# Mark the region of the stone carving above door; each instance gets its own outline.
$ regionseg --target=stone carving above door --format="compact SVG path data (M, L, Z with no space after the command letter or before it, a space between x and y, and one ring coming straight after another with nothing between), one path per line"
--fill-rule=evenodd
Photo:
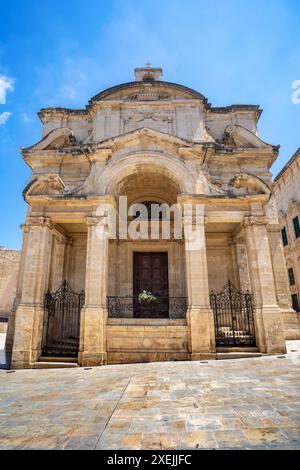
M144 90L140 92L130 94L126 96L125 95L124 101L151 101L164 100L168 100L172 98L170 94L166 92L162 91L160 91L153 89L155 90Z
M174 119L172 115L158 113L154 113L150 111L150 112L141 113L134 115L127 116L123 118L123 132L126 133L137 129L144 128L149 128L163 132L167 133L174 134Z
M234 176L234 178L230 181L229 186L229 192L237 196L244 196L264 194L270 196L271 192L270 188L263 180L256 176L245 172L241 172Z

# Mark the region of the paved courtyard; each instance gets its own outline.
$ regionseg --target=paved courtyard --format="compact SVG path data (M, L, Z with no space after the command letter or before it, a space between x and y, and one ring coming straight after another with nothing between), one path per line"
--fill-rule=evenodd
M9 372L0 369L0 449L200 449L204 448L217 449L231 448L300 449L300 341L288 342L289 353L285 356L218 361L159 363L101 367L90 369L33 370Z

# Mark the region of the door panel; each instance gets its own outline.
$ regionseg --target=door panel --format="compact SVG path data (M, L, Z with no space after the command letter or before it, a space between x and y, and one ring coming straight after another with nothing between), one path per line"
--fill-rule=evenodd
M134 254L133 263L134 267L133 271L134 275L133 286L134 286L135 312L135 317L146 318L167 318L169 315L169 300L168 277L168 253L149 252L145 253L136 252ZM157 297L157 301L153 303L148 303L139 304L136 299L139 293L143 292L144 290L153 294Z

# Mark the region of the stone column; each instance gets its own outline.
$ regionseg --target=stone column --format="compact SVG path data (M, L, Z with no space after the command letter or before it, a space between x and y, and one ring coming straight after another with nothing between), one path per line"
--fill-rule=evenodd
M190 340L190 346L191 360L199 360L205 358L215 358L216 351L215 344L215 337L213 311L210 307L207 262L206 251L205 228L204 205L198 205L189 209L185 205L184 218L185 252L186 258L186 267L188 302L188 321Z
M86 280L85 291L85 305L82 311L81 316L80 346L79 363L84 366L99 366L107 363L106 338L107 310L108 259L109 238L108 223L108 217L104 215L95 217L88 217L86 221L88 227L87 248Z
M255 321L257 345L260 351L273 354L286 352L284 333L281 311L277 303L275 282L271 257L266 218L263 215L245 216L244 223L247 245L251 284L255 300Z
M249 264L248 262L247 247L244 239L238 238L236 241L236 252L238 271L239 287L242 292L246 292L247 290L251 290L249 271Z
M41 353L44 311L44 294L48 287L52 239L52 235L51 231L52 227L49 219L44 217L31 218L27 221L30 222L25 227L27 239L21 283L21 293L20 302L16 310L15 323L15 331L11 364L12 368L30 368L37 360Z

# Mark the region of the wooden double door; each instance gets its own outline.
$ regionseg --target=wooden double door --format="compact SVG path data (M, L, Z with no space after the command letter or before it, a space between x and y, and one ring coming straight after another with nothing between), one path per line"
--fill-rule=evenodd
M133 283L134 305L134 316L140 318L169 318L169 294L168 271L168 253L164 252L134 252L133 257ZM152 302L138 302L138 295L144 291L149 292L156 296L156 301Z

